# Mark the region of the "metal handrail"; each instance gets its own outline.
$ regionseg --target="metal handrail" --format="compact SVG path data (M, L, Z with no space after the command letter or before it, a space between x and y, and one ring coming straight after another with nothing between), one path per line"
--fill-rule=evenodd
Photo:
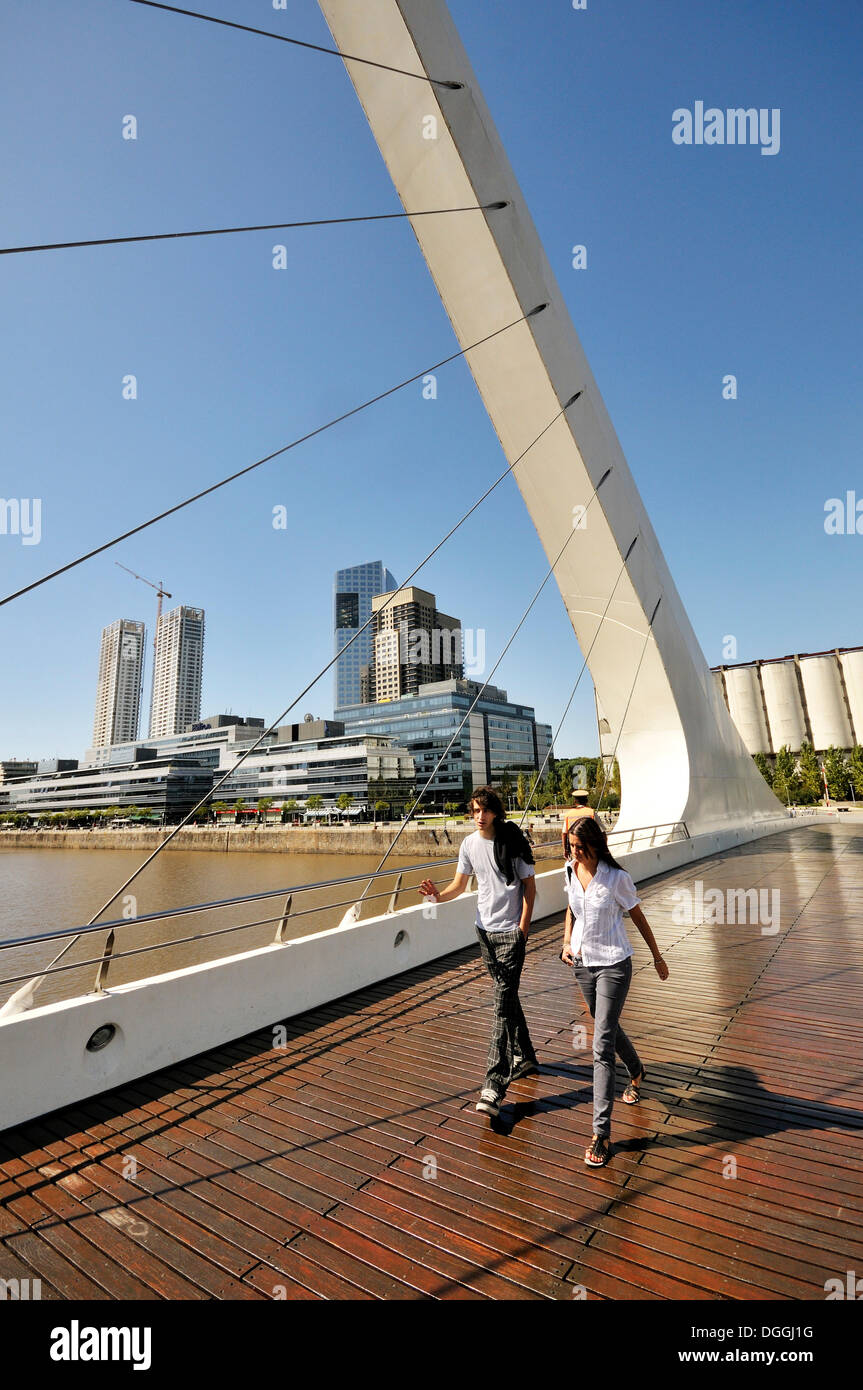
M273 944L286 944L284 936L288 923L306 915L356 906L352 899L322 904L292 912L294 894L318 891L325 888L396 877L394 888L368 895L368 900L390 897L386 915L395 914L405 872L431 871L458 863L457 856L427 862L267 890L226 899L165 909L142 915L0 941L0 951L99 932L108 932L100 957L46 968L36 973L41 977L97 965L96 990L102 991L110 962L155 950L191 943L277 923ZM258 902L281 896L286 898L280 915L164 941L158 941L120 952L113 952L116 928ZM668 822L650 826L608 831L608 836L629 836L631 849L636 835L651 833L651 846L659 831L681 829L685 838L690 838L686 822ZM537 861L553 858L557 850L557 838L540 842L535 847ZM0 980L0 985L13 985L33 978L32 966L25 974ZM471 877L469 891L475 891L475 879Z
M396 877L396 889L368 895L367 901L388 897L390 901L388 912L393 913L404 872L419 872L457 863L457 857L409 866L298 885L206 903L168 909L112 922L99 922L78 928L70 927L63 930L0 941L0 950L60 939L73 934L81 935L108 931L107 945L98 958L73 962L37 971L41 977L94 965L98 965L97 988L101 987L108 962L160 949L194 942L277 923L275 942L285 944L283 935L289 913L292 920L315 913L353 906L353 899L322 904L291 913L291 901L295 893L386 877ZM114 928L228 907L285 895L288 900L279 915L165 941L157 941L122 952L113 952ZM24 975L0 979L0 985L11 985L33 978L32 966ZM535 849L557 848L555 843L544 842Z
M72 926L56 931L0 940L0 950L57 940L73 934L81 935L123 927L134 926L147 922L208 911L276 897L290 895L379 878L396 876L433 869L458 862L456 857L373 872L367 871L361 874L278 888L227 899L160 910L151 913L81 926ZM351 900L346 903L325 903L304 912L315 912L350 904ZM556 842L539 844L535 849L556 848ZM389 896L389 892L369 895L371 898ZM170 945L172 942L163 942L156 945ZM203 937L215 933L202 933ZM305 915L294 912L294 916Z

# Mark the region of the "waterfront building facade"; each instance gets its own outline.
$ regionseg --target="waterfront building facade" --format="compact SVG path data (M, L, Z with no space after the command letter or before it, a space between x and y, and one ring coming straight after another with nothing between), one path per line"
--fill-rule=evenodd
M0 785L17 778L18 779L34 775L38 769L37 761L17 759L0 760Z
M530 774L541 768L552 747L552 727L536 722L534 709L510 701L505 690L488 685L432 780L424 804L441 808L447 802L465 802L475 786L499 782L502 773L509 772L514 781L520 771ZM335 711L349 733L390 736L414 757L418 792L425 785L482 687L474 681L457 678L420 685L418 692L384 703L370 703Z
M104 768L82 768L43 774L10 783L0 788L0 813L20 812L34 819L53 812L88 811L134 807L169 820L179 820L211 791L214 771L194 763L175 763L171 760L150 757L142 761Z
M846 751L863 742L863 646L787 656L712 668L715 681L749 752L772 756L784 745L797 754L805 741L820 753L832 746Z
M200 719L203 649L204 641L204 613L202 609L181 605L168 613L160 616L157 626L149 732L150 739L183 733ZM120 738L110 742L122 742Z
M334 581L334 653L338 658L335 667L335 707L359 703L361 699L361 671L372 661L373 637L371 625L348 648L347 645L371 617L373 599L382 593L393 590L398 586L390 571L379 561L337 570Z
M230 715L217 715L196 723L188 732L102 748L89 749L84 756L83 765L88 768L118 767L129 763L156 758L169 759L173 762L191 762L215 769L228 763L232 753L240 751L259 737L265 726L264 720ZM265 741L275 741L274 733Z
M138 734L143 673L145 626L143 622L121 619L103 629L101 638L97 693L93 732L93 746L105 746L120 741L134 740Z
M276 740L265 749L255 750L232 774L216 794L216 800L231 801L241 797L250 808L266 796L277 806L293 800L304 813L310 796L321 797L324 811L334 812L339 797L348 794L352 799L348 815L372 814L376 802L385 800L392 814L400 813L412 799L415 781L414 758L387 737L340 733L325 737L296 736L297 726L288 725L276 731Z

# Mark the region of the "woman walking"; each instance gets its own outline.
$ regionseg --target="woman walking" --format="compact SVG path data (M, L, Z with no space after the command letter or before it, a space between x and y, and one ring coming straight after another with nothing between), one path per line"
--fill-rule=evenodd
M631 981L633 951L622 920L627 911L651 951L659 979L665 980L669 973L644 914L632 878L611 856L605 834L594 818L582 818L568 829L570 857L564 868L568 902L561 958L573 967L582 995L594 1020L593 1056L594 1060L593 1140L583 1156L588 1166L604 1166L610 1159L610 1132L615 1080L615 1052L620 1056L631 1077L623 1096L624 1103L637 1104L646 1074L633 1044L618 1023Z

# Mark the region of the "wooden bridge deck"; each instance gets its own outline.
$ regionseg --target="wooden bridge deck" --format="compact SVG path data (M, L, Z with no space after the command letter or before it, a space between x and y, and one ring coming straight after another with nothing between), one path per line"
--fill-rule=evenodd
M540 923L531 936L522 995L543 1072L513 1085L495 1126L474 1111L487 1045L490 989L473 948L289 1021L285 1048L273 1049L271 1031L257 1033L100 1097L0 1135L0 1278L39 1278L44 1299L568 1299L739 1300L824 1300L826 1282L863 1269L863 1214L860 1141L863 1124L863 834L839 826L797 829L644 885L642 902L671 968L670 980L660 984L637 932L634 981L623 1019L649 1070L644 1100L638 1107L614 1106L612 1163L602 1171L587 1170L581 1156L591 1133L589 1028L586 1048L573 1049L574 1026L586 1020L569 971L558 961L560 922ZM713 889L767 888L781 893L780 930L764 934L760 926L677 924L671 894L700 880Z

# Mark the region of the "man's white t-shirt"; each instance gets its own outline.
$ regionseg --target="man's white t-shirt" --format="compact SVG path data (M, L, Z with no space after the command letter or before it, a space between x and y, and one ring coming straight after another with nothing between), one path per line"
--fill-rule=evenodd
M514 880L509 886L494 859L494 840L483 838L477 830L463 840L460 849L457 870L459 874L476 875L478 886L476 925L488 932L512 930L520 925L523 897L522 881L535 875L535 867L519 857L513 858Z

